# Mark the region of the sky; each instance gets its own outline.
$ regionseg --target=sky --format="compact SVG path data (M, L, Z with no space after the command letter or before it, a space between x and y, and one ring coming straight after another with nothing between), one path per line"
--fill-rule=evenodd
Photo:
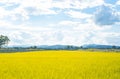
M10 40L9 46L20 45L24 45L28 46L35 45L71 45L80 46L86 44L93 44L114 45L120 45L120 0L0 0L0 34L8 36L11 41Z

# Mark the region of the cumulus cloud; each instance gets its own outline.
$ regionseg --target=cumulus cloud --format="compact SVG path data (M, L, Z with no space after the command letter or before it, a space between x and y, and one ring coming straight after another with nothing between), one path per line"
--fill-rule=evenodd
M120 22L120 18L118 17L120 17L119 13L109 6L108 6L102 5L104 6L101 6L95 14L94 19L96 24L101 25L112 25L116 23L116 22Z
M31 14L32 15L36 15L34 16L39 15L45 15L52 14L56 14L56 13L55 11L51 9L51 0L45 0L47 1L41 0L1 0L0 3L1 4L0 9L0 18L10 17L12 20L21 20L19 19L24 20L28 20Z
M105 2L102 0L0 0L0 4L1 4L3 5L1 6L5 8L1 8L0 9L1 12L0 13L1 14L0 17L4 17L5 15L8 16L8 15L12 17L10 18L13 18L13 20L18 20L16 19L22 18L22 20L30 19L29 18L29 16L32 15L44 15L53 14L57 14L57 11L52 8L67 9L84 9L90 7L95 7L103 4ZM78 12L74 13L76 12L72 12L68 13L74 17L78 17L73 14L75 14ZM8 11L8 10L6 9L11 7L15 7L13 8L12 9ZM84 14L80 14L80 13L78 14L82 15Z
M101 27L95 24L94 23L92 20L87 23L85 23L70 21L63 21L59 23L58 22L59 26L65 25L64 27L67 29L62 29L60 28L58 29L61 34L61 30L62 32L63 37L64 35L63 41L62 39L61 44L67 44L76 45L91 44L110 44L105 40L109 37L106 36L110 33L105 31L108 31L112 28L110 27ZM57 26L58 28L58 25Z
M120 5L120 0L119 0L115 3L118 5Z
M7 35L10 39L11 41L9 45L46 45L63 44L74 45L93 44L91 43L98 44L120 44L120 43L117 43L120 38L118 37L120 36L119 29L118 30L119 24L119 12L116 11L115 8L109 6L103 6L104 2L104 0L0 0L0 34ZM95 17L94 15L87 13L83 12L82 13L83 9L89 8L87 10L90 8L101 6L102 5L95 14ZM110 25L112 26L111 27L103 26L105 27L100 27L100 25ZM117 25L118 23L116 30L113 26ZM20 22L22 19L22 22L18 24L15 22ZM91 18L94 16L94 22ZM50 20L49 20L44 17L50 18ZM42 15L47 15L46 16L42 16L40 15ZM5 20L6 16L8 18ZM44 21L40 20L44 19ZM118 31L116 33L117 28ZM47 16L48 15L50 15L52 16ZM56 11L59 10L61 11Z
M49 45L60 44L76 45L80 45L88 43L93 40L95 41L96 40L91 38L98 36L96 35L92 36L91 34L94 34L96 32L104 30L105 29L101 29L104 27L100 27L96 26L92 23L85 24L81 24L80 22L67 21L63 21L59 23L56 24L56 26L67 26L66 28L60 29L62 28L44 27L40 27L32 28L35 26L29 26L28 28L28 25L14 25L11 23L2 21L0 22L1 24L0 29L0 33L6 35L10 38L11 41L9 45L47 45L45 44ZM100 39L99 41L101 42ZM92 27L89 27L90 26Z
M107 40L108 44L115 45L120 45L120 40L119 42L120 38L120 33L118 32L119 33L113 32L109 33L106 35L106 42Z
M55 1L53 0L53 7L55 7L63 9L67 8L80 9L84 9L90 7L94 7L99 6L103 4L104 4L104 0L60 0L62 1L58 0Z
M99 44L111 44L111 45L116 43L115 40L118 40L119 35L118 33L108 32L108 31L113 28L107 27L102 27L95 25L93 21L89 21L88 23L84 23L73 21L64 21L57 23L56 22L56 27L61 26L64 25L65 28L61 29L60 27L59 28L47 27L40 27L30 26L26 24L27 25L13 25L12 23L1 21L0 24L1 22L0 30L0 34L2 34L7 35L10 39L11 41L9 45L53 45L58 44L71 45L75 45L92 44L90 43ZM110 38L114 40L109 40Z
M80 12L81 11L75 11L71 10L67 12L66 12L70 17L74 18L83 19L90 18L92 15Z

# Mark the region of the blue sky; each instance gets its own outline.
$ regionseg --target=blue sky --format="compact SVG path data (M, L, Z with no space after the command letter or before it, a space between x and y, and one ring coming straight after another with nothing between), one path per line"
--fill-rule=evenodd
M0 34L7 35L10 39L11 40L9 44L10 46L15 45L54 45L58 44L65 45L74 45L78 46L86 44L97 44L116 45L120 45L120 0L0 0Z

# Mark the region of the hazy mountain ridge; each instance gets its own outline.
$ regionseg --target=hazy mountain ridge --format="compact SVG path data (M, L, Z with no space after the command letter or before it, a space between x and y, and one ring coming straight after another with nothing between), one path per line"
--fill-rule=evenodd
M89 48L102 49L109 49L116 48L120 48L120 46L110 45L105 45L93 44L87 44L89 45L84 45L81 47L85 48Z
M120 46L109 45L105 45L93 44L87 44L85 45L80 46L68 45L46 45L32 46L13 46L10 48L20 48L18 47L25 48L32 48L45 49L59 49L57 50L62 49L74 49L72 50L77 49L92 49L90 48L97 49L107 49L118 48L116 49L120 48Z

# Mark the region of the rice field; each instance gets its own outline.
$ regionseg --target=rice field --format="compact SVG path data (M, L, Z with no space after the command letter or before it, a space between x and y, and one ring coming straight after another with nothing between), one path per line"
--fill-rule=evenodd
M110 53L104 52L99 52L81 51L65 51L60 50L62 51L37 51L27 52L9 53L0 53L0 79L120 79L120 53L108 52Z

